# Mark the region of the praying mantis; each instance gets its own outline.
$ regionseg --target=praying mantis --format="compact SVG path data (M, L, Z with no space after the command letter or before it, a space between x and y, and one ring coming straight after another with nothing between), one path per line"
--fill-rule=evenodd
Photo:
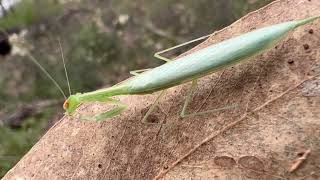
M168 88L192 81L191 86L188 92L180 115L182 118L209 113L211 113L236 107L236 105L231 105L216 109L193 113L188 113L187 108L191 100L197 85L197 80L202 77L218 71L229 66L242 62L264 52L273 47L289 33L298 27L316 20L320 18L320 16L317 16L301 20L291 21L269 26L259 29L250 32L212 45L185 56L179 58L174 61L159 54L161 54L188 44L193 42L203 40L211 35L204 36L199 38L167 49L154 54L154 57L167 62L165 64L151 69L136 70L131 72L134 76L111 87L85 93L77 93L71 96L64 102L63 107L67 115L73 115L78 107L84 103L96 102L116 105L116 107L106 112L90 117L84 117L84 119L96 121L102 121L121 114L128 106L118 100L111 98L116 96L123 95L149 94L154 92L161 91L153 104L144 116L141 122L146 122L148 117L165 93Z

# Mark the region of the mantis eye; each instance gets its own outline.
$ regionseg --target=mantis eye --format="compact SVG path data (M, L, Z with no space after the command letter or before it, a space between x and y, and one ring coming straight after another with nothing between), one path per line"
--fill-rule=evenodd
M70 101L66 100L63 105L63 109L66 110L69 108L69 102Z

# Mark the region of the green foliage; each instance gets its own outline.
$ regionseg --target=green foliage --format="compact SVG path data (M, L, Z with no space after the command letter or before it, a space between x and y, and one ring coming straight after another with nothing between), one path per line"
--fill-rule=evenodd
M52 116L52 112L48 112L48 113L42 116L32 118L25 120L20 129L12 129L6 125L0 125L0 130L1 134L0 139L0 177L2 177L12 166L16 164L25 153L37 142L47 125L46 119L51 116Z
M146 1L142 0L130 1L124 1L112 0L112 3L115 9L120 13L125 13L131 15L132 18L138 18L142 20L147 20L151 21L159 28L175 35L179 35L197 37L206 33L212 32L216 29L222 28L243 16L249 12L254 10L264 5L273 1L274 0L258 0L254 1L250 0L214 0L216 1L208 0L162 0ZM143 6L139 5L143 4Z
M60 6L52 0L21 0L23 1L19 3L15 6L14 10L8 11L8 13L5 17L1 18L0 19L0 26L2 29L8 29L20 27L25 27L34 23L44 18L57 14L60 10Z
M101 76L99 74L102 64L107 64L114 60L117 55L116 52L116 41L114 38L110 38L105 34L98 31L97 27L94 24L90 23L81 27L79 31L72 36L70 45L69 50L67 55L68 63L68 70L71 80L71 86L74 91L85 91L92 90L94 87L101 86L103 81Z
M92 21L88 21L77 28L77 31L73 30L67 33L67 35L63 36L62 43L68 45L63 47L63 52L66 59L66 64L71 86L73 92L83 92L93 90L97 87L101 86L107 82L116 82L113 77L110 78L105 76L103 72L114 72L114 64L118 64L122 54L123 46L121 46L121 39L118 39L116 33L103 33ZM61 98L61 94L59 93L54 85L27 57L22 57L23 60L19 62L29 69L35 69L32 71L26 70L24 78L29 80L33 88L22 96L19 98L26 101L31 101L36 98L40 99L49 98ZM48 50L44 52L35 50L31 52L37 59L54 77L64 90L68 89L63 67L60 51L55 52ZM59 49L57 40L61 34L52 34L50 39L53 39L54 49ZM41 46L48 42L42 42L42 38L35 42L37 47Z

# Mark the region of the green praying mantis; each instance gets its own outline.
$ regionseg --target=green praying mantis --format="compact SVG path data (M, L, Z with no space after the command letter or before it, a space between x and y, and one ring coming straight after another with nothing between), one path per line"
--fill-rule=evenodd
M208 35L159 52L155 53L155 57L167 63L152 69L144 69L131 72L134 76L111 87L85 93L77 93L67 98L63 105L67 115L73 115L78 107L84 103L95 102L111 104L115 105L116 107L106 112L90 117L83 117L83 119L98 121L102 121L121 114L128 106L118 100L111 98L120 95L149 94L157 91L161 91L153 104L144 116L141 122L146 122L147 118L164 95L166 90L171 87L192 81L191 86L187 94L180 116L184 118L192 116L215 112L236 107L236 105L231 105L216 109L193 113L188 113L187 108L191 100L197 85L197 80L202 77L220 70L227 67L251 58L273 47L290 32L296 28L305 24L310 23L320 18L320 16L305 19L286 22L258 29L242 35L214 44L190 54L179 58L173 61L160 55L161 54L193 42L205 39Z

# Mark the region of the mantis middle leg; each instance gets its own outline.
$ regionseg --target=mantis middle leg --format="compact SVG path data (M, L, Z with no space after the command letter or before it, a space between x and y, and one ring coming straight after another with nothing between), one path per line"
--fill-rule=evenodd
M177 45L161 51L155 53L154 56L156 58L162 60L166 62L169 62L173 60L171 59L170 59L160 55L161 54L166 53L164 52L168 52L175 49L182 47L191 43L203 40L209 37L212 34L209 34L193 40ZM139 74L144 72L150 70L150 68L146 69L142 69L131 71L130 70L130 74L135 75L133 76L139 75Z
M167 52L168 52L177 48L179 48L194 42L200 41L205 39L209 37L212 34L209 34L193 40L180 44L176 46L172 47L169 48L155 53L154 56L155 57L158 59L168 62L172 61L173 60L160 55L161 54ZM166 90L163 90L158 96L153 104L149 109L145 115L142 120L143 123L147 123L147 119L150 114L151 114L155 107L164 95ZM141 70L131 71L130 73L134 75L138 75L140 73L138 72L143 72L150 69L143 69Z
M154 109L160 100L164 95L166 91L167 90L162 90L164 91L161 91L159 95L157 97L155 101L149 109L144 116L142 120L143 123L148 123L147 120L147 119Z
M173 61L170 59L160 55L161 54L166 53L164 52L168 52L175 49L182 47L191 43L203 40L209 37L210 36L212 35L210 34L208 35L206 35L190 41L177 45L161 51L155 53L154 56L155 57L161 60L168 62Z

